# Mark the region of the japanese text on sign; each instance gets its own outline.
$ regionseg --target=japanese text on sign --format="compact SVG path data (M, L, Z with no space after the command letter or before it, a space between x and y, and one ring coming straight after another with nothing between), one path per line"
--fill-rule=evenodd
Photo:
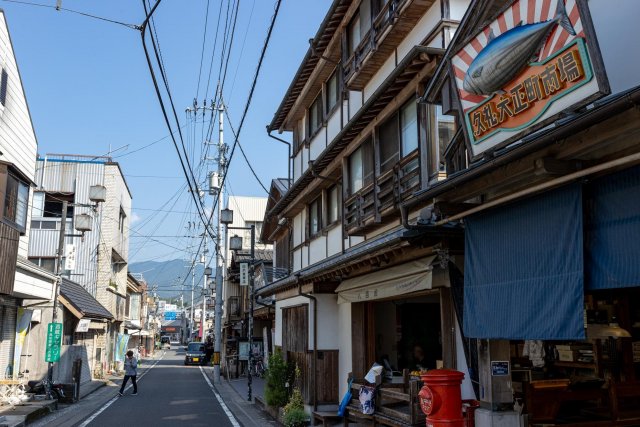
M49 322L47 332L45 362L55 362L59 361L60 357L60 352L62 335L63 327L62 323L50 323Z
M507 88L467 113L474 139L478 140L491 133L498 128L510 128L519 126L522 120L519 116L537 115L552 98L570 90L572 86L586 79L584 63L581 53L578 45L574 44L564 51L553 57L543 64L533 65Z

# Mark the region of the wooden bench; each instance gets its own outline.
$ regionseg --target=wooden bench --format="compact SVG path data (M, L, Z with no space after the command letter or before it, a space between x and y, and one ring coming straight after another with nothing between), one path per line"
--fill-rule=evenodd
M348 406L344 419L344 425L347 426L350 422L363 423L375 426L377 425L395 427L423 426L425 422L425 417L420 408L418 395L419 389L419 384L415 381L409 381L408 372L405 375L405 382L398 384L385 384L377 389L375 414L371 415L365 415L360 412L359 392L362 385L357 382L351 384L352 400Z
M337 415L337 411L332 412L324 411L312 411L312 425L317 425L316 420L320 422L322 426L329 426L341 421L343 417Z

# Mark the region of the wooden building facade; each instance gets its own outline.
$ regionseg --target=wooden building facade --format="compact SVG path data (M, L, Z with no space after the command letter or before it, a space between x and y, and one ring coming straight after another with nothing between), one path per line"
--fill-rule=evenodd
M259 297L276 299L274 344L303 370L302 392L306 403L314 407L337 403L346 390L350 374L359 383L375 361L386 367L383 388L401 400L396 409L386 408L383 417L410 424L424 422L415 411L417 399L410 391L408 371L446 366L468 372L460 330L454 311L450 280L451 267L462 262L463 244L461 228L445 226L423 230L402 223L401 207L413 194L445 177L443 148L455 132L454 123L437 108L421 106L417 101L434 74L468 4L464 1L417 1L334 0L268 129L291 134L293 142L291 182L287 190L267 206L265 224L270 224L270 233L262 236L274 243L274 259L289 263L290 274L257 291ZM430 219L418 208L408 213L412 221ZM473 397L471 382L468 374L464 386L465 397Z

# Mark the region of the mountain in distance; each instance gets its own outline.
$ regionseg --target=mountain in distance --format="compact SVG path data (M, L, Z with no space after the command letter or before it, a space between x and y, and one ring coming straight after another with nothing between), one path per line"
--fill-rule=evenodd
M164 261L144 261L129 264L128 268L130 273L141 273L147 283L150 292L156 288L157 296L164 299L178 296L184 291L185 304L190 296L192 280L190 269L191 263L181 259ZM199 263L194 267L195 275L195 294L197 298L200 294L199 289L202 289L204 266Z

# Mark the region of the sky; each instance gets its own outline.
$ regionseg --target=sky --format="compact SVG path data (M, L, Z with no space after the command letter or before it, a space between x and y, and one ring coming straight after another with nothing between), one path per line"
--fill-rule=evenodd
M109 154L120 163L133 196L130 231L130 262L187 258L184 248L192 248L200 242L187 236L202 231L194 227L197 217L175 149L170 139L147 67L139 31L124 26L54 9L0 0L0 5L5 12L39 145L39 154L56 153L97 155ZM228 4L237 0L163 0L153 17L166 73L187 148L199 179L204 184L207 171L216 168L210 161L200 166L203 144L202 116L188 119L185 110L198 98L198 105L212 98L218 79L221 45ZM330 4L330 0L283 0L240 141L260 179L268 188L271 178L287 176L287 147L267 137L265 126L270 122ZM275 5L275 0L238 0L240 6L223 95L233 127L237 129ZM62 0L62 7L130 24L140 24L145 17L142 2L130 0ZM240 153L235 153L228 176L230 195L267 196L253 177ZM225 117L225 142L231 146L233 138ZM218 41L213 63L212 56L219 14ZM56 0L32 0L37 4L56 5ZM204 202L208 207L214 202L207 195ZM217 128L212 139L217 143ZM206 16L208 33L204 36Z

